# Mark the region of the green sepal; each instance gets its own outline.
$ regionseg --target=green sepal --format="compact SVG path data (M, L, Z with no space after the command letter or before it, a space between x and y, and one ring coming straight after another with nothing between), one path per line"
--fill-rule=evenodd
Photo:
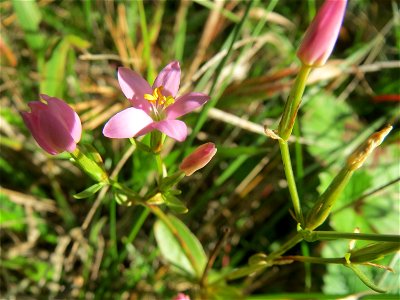
M400 241L398 242L387 242L371 243L364 247L350 251L351 255L351 263L358 263L369 262L383 258L386 255L400 250Z
M319 198L315 203L312 208L309 212L307 216L305 229L313 230L322 224L328 217L331 211L334 204L346 186L350 179L354 171L350 170L345 166L338 174L323 194Z
M94 146L90 144L83 144L81 143L80 145L82 149L88 157L98 164L98 165L104 169L103 166L103 160L101 156Z
M152 153L152 149L147 145L144 143L143 143L136 139L132 138L130 138L129 141L139 149L146 152L151 153Z
M91 158L85 154L77 147L74 151L70 153L71 156L73 160L81 169L83 171L93 179L98 182L102 182L109 183L108 175L107 174L103 168L95 161Z
M185 175L183 172L179 171L169 176L165 177L161 179L160 188L161 191L166 192L164 191L169 191L172 187L181 181L185 176Z
M170 208L173 211L178 214L184 214L188 212L188 209L183 202L176 197L170 193L168 193L162 195L165 203L169 209Z
M165 138L161 132L157 131L152 131L151 134L150 144L151 146L151 151L154 153L159 153L162 149Z
M353 264L346 264L345 266L350 268L356 275L366 286L375 291L381 293L386 293L387 291L379 287L368 278L358 267Z
M182 191L178 189L172 189L168 191L170 192L169 193L176 196L177 195L181 195L182 193Z
M93 195L106 185L106 183L104 182L100 182L98 183L97 183L74 195L72 196L76 199L82 199L87 198Z
M270 265L267 264L257 264L255 265L242 267L234 270L230 273L227 277L228 280L232 280L247 276L260 271L264 269Z

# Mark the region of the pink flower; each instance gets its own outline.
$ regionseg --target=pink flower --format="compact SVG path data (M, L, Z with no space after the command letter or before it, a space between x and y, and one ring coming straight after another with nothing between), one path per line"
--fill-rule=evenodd
M186 176L190 176L196 171L202 168L209 163L209 162L217 152L217 150L214 143L207 143L200 146L193 152L183 160L180 166L180 170L184 172Z
M297 55L303 63L303 64L315 67L324 65L329 57L333 49L337 39L344 16L347 2L347 0L326 0L318 12L316 16L308 28L301 44L297 52Z
M190 300L190 297L187 295L183 293L180 293L176 295L172 300Z
M103 130L103 134L107 137L112 138L127 138L140 136L157 129L177 141L184 141L187 135L187 128L185 123L175 119L190 112L199 107L209 100L209 96L201 93L190 93L182 96L176 97L179 88L181 72L179 62L173 61L166 66L159 74L155 80L152 87L137 73L127 68L118 68L118 78L120 86L124 94L130 101L133 107L128 108L114 115L106 124Z
M21 115L26 125L39 145L41 147L50 154L55 155L64 151L73 152L81 137L82 129L80 118L73 109L63 101L57 98L41 94L40 97L48 103L37 101L27 103L31 110L31 112L21 112Z

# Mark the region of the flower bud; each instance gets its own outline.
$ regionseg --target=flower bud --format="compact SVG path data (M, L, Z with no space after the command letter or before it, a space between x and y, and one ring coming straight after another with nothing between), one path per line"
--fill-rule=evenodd
M337 39L346 9L347 0L326 0L318 12L316 16L308 28L297 52L297 55L305 65L316 67L324 65L329 57L333 49Z
M196 171L202 168L206 165L208 164L208 163L216 153L217 151L215 144L211 143L207 143L198 147L197 149L184 159L180 166L180 170L184 172L186 176L190 176L191 175Z
M393 242L386 242L372 243L358 249L354 249L350 251L350 259L352 263L360 263L369 262L383 258L386 255L400 250L400 241Z
M42 94L41 98L47 102L36 101L28 103L28 105L32 112L21 112L21 115L26 125L41 148L53 155L60 153L64 151L73 152L76 148L76 144L80 141L82 130L81 122L78 116L74 110L62 100Z
M176 295L173 299L174 300L190 300L190 297L187 295L183 293L180 293Z
M372 135L358 148L351 154L347 161L347 163L337 175L323 194L319 198L308 214L306 224L307 229L313 230L322 224L328 217L334 204L346 186L355 170L361 167L367 158L372 153L375 148L379 146L392 129L392 125L388 125Z

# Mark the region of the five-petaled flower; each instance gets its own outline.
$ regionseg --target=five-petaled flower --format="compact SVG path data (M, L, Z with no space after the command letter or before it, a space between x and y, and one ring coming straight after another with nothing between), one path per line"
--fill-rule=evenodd
M53 155L66 151L73 152L76 148L76 144L80 141L82 130L81 121L76 113L70 106L60 99L41 94L41 98L47 102L35 101L27 103L32 112L21 112L21 115L26 125L41 148Z
M113 138L128 138L140 136L152 131L157 130L178 141L182 141L186 139L187 133L187 128L185 123L175 119L190 112L199 107L209 100L209 96L201 93L189 93L182 96L176 97L179 88L181 72L179 62L173 61L166 66L159 74L155 80L152 87L137 73L127 68L121 67L118 70L118 80L121 88L125 96L130 100L132 107L126 109L113 116L104 126L103 133L106 137Z

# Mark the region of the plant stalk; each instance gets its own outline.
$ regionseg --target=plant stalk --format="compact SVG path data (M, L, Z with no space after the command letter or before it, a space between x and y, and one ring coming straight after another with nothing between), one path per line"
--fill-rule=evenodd
M293 205L294 210L297 221L304 227L304 219L301 207L294 176L290 157L289 148L287 142L283 140L279 140L280 149L286 177L291 198Z

